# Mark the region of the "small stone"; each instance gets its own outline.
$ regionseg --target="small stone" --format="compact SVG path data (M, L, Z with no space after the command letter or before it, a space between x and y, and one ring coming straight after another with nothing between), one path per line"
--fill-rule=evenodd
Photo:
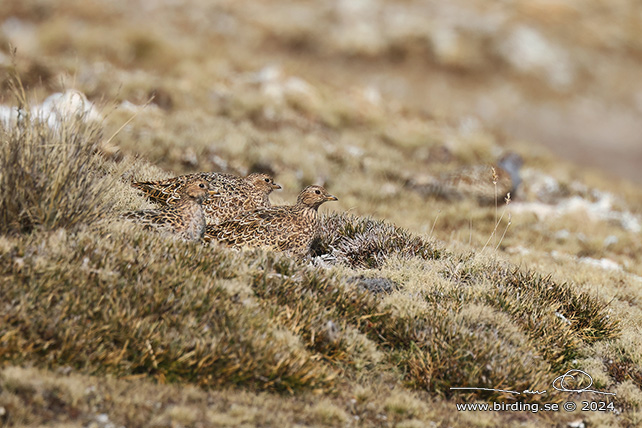
M583 420L580 419L575 421L569 422L567 426L570 428L585 428L586 426Z
M570 232L568 230L564 229L555 233L555 239L559 241L563 241L567 240L570 236Z
M604 241L604 246L607 247L618 243L619 241L619 239L614 235L610 235L606 237Z
M362 275L356 276L348 278L348 282L352 283L356 283L361 290L368 291L374 294L378 294L383 293L389 294L394 291L399 289L399 285L395 282L386 278L374 277L376 278L368 278Z

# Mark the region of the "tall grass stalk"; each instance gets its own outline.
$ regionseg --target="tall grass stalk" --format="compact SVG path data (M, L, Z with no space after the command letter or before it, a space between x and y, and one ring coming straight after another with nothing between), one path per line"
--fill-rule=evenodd
M0 124L0 233L5 234L27 233L36 228L53 229L72 228L98 220L111 210L114 201L110 194L115 178L104 173L104 161L98 152L102 133L100 124L86 122L82 116L63 118L53 126L47 123L47 118L36 117L30 110L26 94L19 79L15 77L11 80L13 93L17 104L18 115Z

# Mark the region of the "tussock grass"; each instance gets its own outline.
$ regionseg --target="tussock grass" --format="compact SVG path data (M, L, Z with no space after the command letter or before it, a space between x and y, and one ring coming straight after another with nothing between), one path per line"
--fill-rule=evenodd
M276 262L268 261L264 271L256 275L252 282L253 289L258 297L264 300L264 304L281 324L302 338L303 342L309 349L322 355L325 360L335 363L340 363L345 368L356 365L360 366L372 363L367 355L360 355L368 345L362 340L356 340L347 334L350 327L358 329L366 319L386 315L378 313L376 300L370 293L362 291L354 287L347 287L336 279L315 270L307 269L302 270L287 260Z
M82 117L60 122L58 126L51 127L41 118L32 116L28 106L26 96L19 86L14 86L13 92L20 106L17 118L9 123L0 123L0 233L9 234L27 233L37 228L52 230L63 228L73 229L104 217L113 207L114 201L111 189L115 181L115 177L105 174L102 170L103 160L97 152L102 135L99 125L84 122Z
M337 261L352 267L377 268L382 266L383 262L392 255L408 258L417 256L426 260L442 258L444 251L435 247L433 243L427 242L403 229L384 221L344 214L333 214L322 217L322 230L319 237L313 244L312 251L316 256L329 255Z
M7 304L2 314L3 333L0 359L17 363L31 362L48 367L70 366L94 373L111 373L121 376L152 376L160 381L192 382L202 386L241 385L253 388L290 391L303 387L318 388L329 386L333 376L312 354L283 342L266 314L232 295L221 286L217 274L218 266L226 266L233 253L217 253L208 248L125 229L119 233L113 230L108 234L84 232L74 236L61 231L51 236L36 234L5 249L0 257L0 281Z
M14 91L22 107L16 120L1 129L0 186L1 232L14 238L4 238L0 254L0 284L6 304L0 316L0 360L49 367L69 366L92 373L133 377L150 376L161 382L190 382L203 386L240 385L250 388L279 391L293 391L299 389L325 389L332 386L335 374L312 354L273 327L268 314L256 310L256 305L242 300L223 283L240 275L238 256L231 252L223 253L195 244L191 245L145 232L117 220L114 210L136 202L132 189L119 194L128 185L119 182L119 169L98 154L101 126L86 124L81 118L63 119L53 126L31 116L18 80Z
M321 354L328 361L348 367L354 364L355 349L341 334L350 327L358 330L385 353L387 361L402 368L406 381L415 388L426 389L447 397L454 396L449 387L472 385L493 389L509 380L515 390L537 389L554 373L566 369L579 354L579 345L618 335L617 323L604 314L605 305L597 298L572 292L546 278L516 270L500 270L497 266L494 275L484 273L493 266L473 266L470 280L486 280L489 284L477 291L467 291L471 284L454 285L447 294L425 294L428 307L423 311L409 316L377 298L357 285L352 278L343 279L324 276L313 270L299 270L295 264L282 261L266 265L265 271L254 277L253 286L257 296L270 302L267 307L283 325L301 336L309 350ZM545 301L545 292L558 288L569 302L581 302L564 307L551 295ZM471 392L464 394L470 398L506 398L510 395L498 393ZM575 322L570 328L555 314L562 310ZM518 400L541 401L541 396L522 396ZM518 285L531 291L521 292L509 289ZM328 332L328 322L334 324L336 331ZM595 323L586 335L589 318Z
M519 330L514 328L507 317L503 316L488 306L472 304L462 307L447 303L443 305L428 306L424 311L408 316L393 310L388 316L374 320L365 326L369 335L386 349L391 362L403 368L404 376L409 385L419 389L426 389L443 397L464 396L470 399L497 399L538 400L538 397L516 396L501 393L476 391L456 392L449 388L473 385L484 388L495 388L510 379L510 384L520 391L542 383L546 374L550 369L541 359L535 349L531 348Z
M564 320L578 336L582 340L590 343L600 340L616 337L619 332L619 322L610 315L608 309L608 303L594 295L583 292L579 292L567 283L557 283L551 279L551 275L545 276L532 272L523 272L513 268L492 268L485 271L496 284L506 287L502 290L498 290L498 294L520 296L520 301L529 295L533 295L533 300L543 306L547 305L556 311L559 318Z
M608 309L608 303L593 295L578 291L565 283L559 284L552 280L550 276L544 277L536 273L494 263L486 264L476 264L470 259L451 264L441 273L466 287L483 287L485 281L490 282L481 295L466 300L471 301L479 301L509 315L514 323L525 331L543 356L552 366L554 370L561 370L578 357L580 344L618 337L620 330L618 320L613 318ZM430 301L441 301L444 296L429 296Z

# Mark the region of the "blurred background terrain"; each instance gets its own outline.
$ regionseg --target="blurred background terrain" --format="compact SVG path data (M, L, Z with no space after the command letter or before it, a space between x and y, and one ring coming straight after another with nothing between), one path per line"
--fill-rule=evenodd
M288 73L333 85L363 88L365 97L399 104L434 117L454 118L469 125L480 121L515 138L543 144L554 152L579 164L599 167L611 174L642 182L642 79L642 11L635 0L544 0L427 2L423 1L341 0L326 2L286 1L105 1L31 1L5 0L0 10L0 36L5 54L7 41L18 47L22 58L32 58L31 75L49 85L58 86L61 73L74 75L75 82L94 96L105 95L93 73L109 73L110 66L140 77L146 70L158 81L168 74L180 81L182 91L193 91L188 86L208 87L215 67L261 69L267 65L287 69ZM180 102L173 87L165 100ZM121 96L130 98L123 75Z

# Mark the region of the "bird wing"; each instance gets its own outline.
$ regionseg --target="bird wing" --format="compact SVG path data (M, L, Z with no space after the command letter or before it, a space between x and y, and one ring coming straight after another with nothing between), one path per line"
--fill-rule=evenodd
M245 212L233 218L227 220L217 225L208 225L206 231L206 241L213 240L217 240L233 246L250 245L258 246L265 245L274 245L277 236L282 233L286 226L284 219L285 211L276 207L268 209L258 209L253 211Z
M149 199L154 202L163 204L170 203L181 198L175 193L185 185L187 181L184 176L180 176L164 180L141 182L131 182L132 186L138 189Z
M154 202L164 204L174 204L181 199L180 192L185 186L194 180L199 179L203 179L210 182L210 190L208 196L205 201L208 202L214 201L221 197L221 193L217 187L212 185L211 182L216 182L217 178L220 174L214 173L202 173L190 174L174 177L168 179L144 182L131 182L132 186L142 191L147 198Z
M174 212L175 210L167 209L169 210L144 210L128 212L123 215L123 217L134 221L145 226L145 228L160 230L174 230L176 226L176 219L181 218Z

